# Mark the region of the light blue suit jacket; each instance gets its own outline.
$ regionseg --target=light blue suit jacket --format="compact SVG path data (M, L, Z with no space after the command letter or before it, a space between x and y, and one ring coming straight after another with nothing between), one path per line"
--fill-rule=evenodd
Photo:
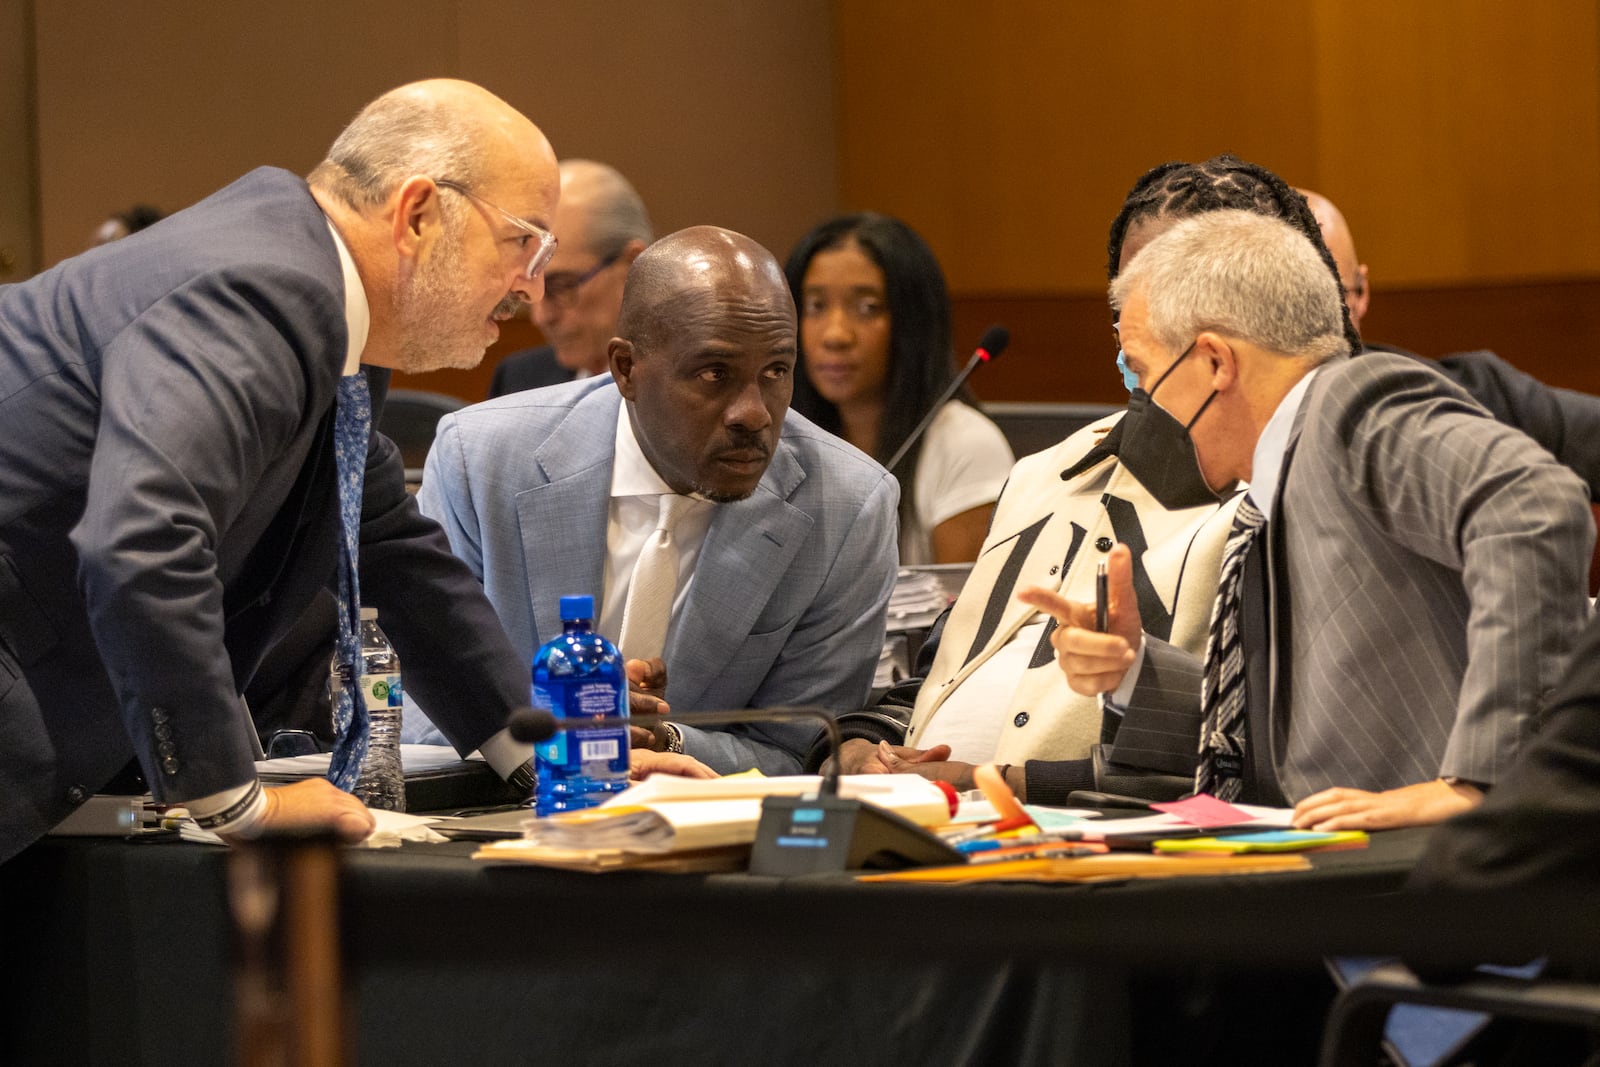
M716 506L684 605L666 640L667 702L677 711L811 704L836 711L860 708L867 699L884 635L887 601L896 575L897 482L869 457L790 411L768 470L749 499ZM456 553L479 575L515 646L530 660L540 644L561 630L559 597L590 593L601 604L615 435L622 400L609 375L501 397L448 415L440 422L419 497L424 512L442 524ZM722 773L757 766L765 773L795 773L816 729L791 723L702 731L684 726L685 751ZM407 736L425 739L416 723L408 723Z

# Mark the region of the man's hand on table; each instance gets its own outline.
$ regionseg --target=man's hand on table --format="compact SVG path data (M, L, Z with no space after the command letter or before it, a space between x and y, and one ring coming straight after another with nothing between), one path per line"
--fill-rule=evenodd
M1293 825L1297 828L1323 831L1346 830L1379 830L1433 824L1470 809L1482 800L1483 791L1468 783L1437 779L1382 792L1372 792L1348 788L1331 788L1308 797L1295 806Z
M636 748L630 751L630 781L644 781L652 774L666 774L699 779L710 779L720 777L717 773L693 757L682 753L660 752Z
M375 821L371 813L359 799L339 789L324 778L311 778L288 785L263 789L266 810L252 837L278 828L293 827L330 827L346 842L356 843L365 839L374 829ZM242 840L236 835L220 835L231 844Z

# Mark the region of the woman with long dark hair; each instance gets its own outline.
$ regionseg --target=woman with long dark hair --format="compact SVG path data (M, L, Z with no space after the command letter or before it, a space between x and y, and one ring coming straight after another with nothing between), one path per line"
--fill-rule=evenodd
M889 460L955 376L949 305L943 274L930 248L902 221L874 212L832 218L811 230L791 252L786 270L800 318L800 358L791 407L882 462ZM902 492L900 546L902 565L976 560L1013 457L1001 431L979 411L975 399L964 388L940 410L920 442L895 466Z

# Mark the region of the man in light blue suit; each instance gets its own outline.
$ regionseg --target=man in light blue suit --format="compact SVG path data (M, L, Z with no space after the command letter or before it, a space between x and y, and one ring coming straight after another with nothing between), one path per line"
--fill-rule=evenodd
M896 567L898 484L872 459L788 409L796 351L796 317L782 271L768 251L744 236L702 226L665 237L641 254L629 272L618 330L608 349L611 375L506 396L464 409L443 419L427 464L419 503L445 528L454 550L480 578L515 645L530 660L539 645L560 630L559 597L592 593L600 632L618 638L636 563L666 496L689 497L688 514L674 525L678 576L661 651L622 648L634 684L679 711L808 704L838 711L861 706L869 695ZM756 767L768 774L796 773L816 729L788 723L701 730L676 724L649 737L635 729L634 742L696 759L718 773ZM408 713L406 737L430 741L431 724Z

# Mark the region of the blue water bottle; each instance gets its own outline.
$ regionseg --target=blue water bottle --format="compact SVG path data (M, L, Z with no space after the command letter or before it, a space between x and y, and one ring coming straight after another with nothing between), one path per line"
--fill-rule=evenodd
M587 595L560 597L560 612L564 630L539 648L532 667L532 704L550 711L558 719L628 715L628 693L622 658L613 644L593 630L593 597ZM595 806L629 785L629 740L626 726L559 732L535 749L537 770L536 813L540 816Z

